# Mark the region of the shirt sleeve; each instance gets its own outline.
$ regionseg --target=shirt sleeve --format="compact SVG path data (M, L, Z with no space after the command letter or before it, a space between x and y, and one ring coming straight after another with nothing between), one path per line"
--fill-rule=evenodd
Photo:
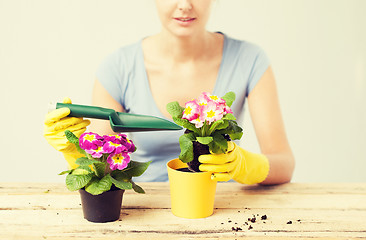
M121 65L121 57L118 50L105 58L101 63L98 68L96 72L96 77L97 79L111 96L118 102L122 105L123 88L122 84L123 76L122 72L123 68Z
M267 55L262 48L261 48L257 46L253 46L253 49L254 59L251 71L249 77L248 83L247 96L249 95L249 94L254 88L263 75L264 73L268 68L270 64L270 61Z

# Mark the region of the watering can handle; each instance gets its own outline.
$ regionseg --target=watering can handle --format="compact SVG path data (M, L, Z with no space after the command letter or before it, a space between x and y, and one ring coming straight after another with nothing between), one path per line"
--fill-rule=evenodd
M56 109L66 107L70 109L70 113L69 116L74 117L82 117L99 119L103 119L108 120L110 115L116 112L114 111L116 110L106 108L91 106L72 104L57 103L56 105Z

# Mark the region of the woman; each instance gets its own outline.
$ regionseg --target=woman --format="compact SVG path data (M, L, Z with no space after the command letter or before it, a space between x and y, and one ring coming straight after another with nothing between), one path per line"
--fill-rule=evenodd
M294 159L285 133L278 100L275 81L269 62L264 52L254 44L233 39L221 33L207 32L206 27L213 0L156 0L157 9L162 25L161 32L118 50L105 59L98 70L93 92L93 105L116 109L116 111L158 116L171 119L164 106L171 101L178 101L181 105L205 92L210 92L214 95L222 96L229 91L235 91L237 98L232 107L234 114L239 117L244 109L244 103L247 98L252 120L262 153L260 154L251 153L234 144L231 148L230 154L206 155L199 159L203 164L201 170L214 172L213 178L220 181L234 180L241 183L281 184L291 180L294 167ZM178 156L180 151L178 139L182 132L163 132L132 133L131 137L139 150L132 156L135 161L153 161L144 175L140 177L139 181L167 181L166 162ZM94 121L89 130L103 134L113 133L108 122ZM83 133L89 123L87 120L78 119L63 126ZM48 126L68 118L66 113L54 114L46 120ZM68 150L64 155L71 163L75 158L74 150ZM46 131L45 137L53 135Z

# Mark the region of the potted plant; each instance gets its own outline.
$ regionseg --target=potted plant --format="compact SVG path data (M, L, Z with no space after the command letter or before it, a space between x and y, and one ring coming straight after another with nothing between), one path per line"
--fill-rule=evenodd
M186 129L185 133L179 138L180 150L179 159L173 159L167 163L171 192L172 210L175 215L190 218L197 218L209 216L213 213L213 209L214 197L216 189L216 181L211 181L211 173L200 171L198 157L203 154L215 153L213 154L226 153L228 149L228 141L234 140L238 140L243 136L242 128L237 124L236 119L230 108L235 99L235 92L227 92L223 97L219 97L203 92L198 98L191 101L186 102L184 107L180 106L178 102L172 102L167 105L167 110L172 117L174 122ZM200 194L195 197L192 192ZM205 198L210 197L211 199Z
M129 155L137 149L132 141L128 139L125 134L107 135L101 136L95 133L89 132L83 133L78 139L72 132L67 130L65 135L69 142L73 143L79 152L85 155L75 161L79 166L74 169L61 172L59 175L67 174L66 179L66 186L71 191L79 191L81 198L84 216L88 221L95 222L108 222L118 220L120 215L122 201L124 190L131 189L138 193L145 193L143 189L132 181L132 178L142 175L148 167L150 162L144 163L132 161Z

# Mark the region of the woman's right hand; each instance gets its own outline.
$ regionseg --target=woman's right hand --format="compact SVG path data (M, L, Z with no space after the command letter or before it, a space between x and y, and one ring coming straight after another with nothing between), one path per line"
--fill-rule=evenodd
M74 133L78 137L86 131L86 127L90 124L90 120L85 120L82 118L71 117L67 117L70 113L70 108L61 108L52 111L47 114L45 118L44 136L48 143L58 151L62 152L71 167L75 166L74 162L79 156L75 146L67 140L64 131L68 130ZM63 103L71 104L71 100L68 98L63 99Z

